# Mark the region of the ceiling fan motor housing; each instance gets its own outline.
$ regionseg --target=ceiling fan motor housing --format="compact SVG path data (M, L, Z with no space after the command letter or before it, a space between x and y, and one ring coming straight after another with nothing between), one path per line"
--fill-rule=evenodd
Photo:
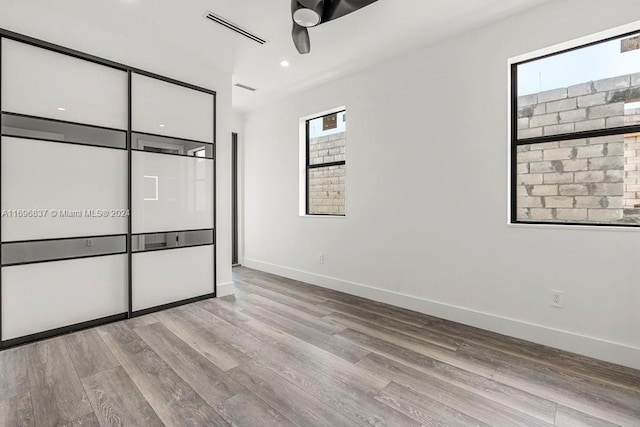
M296 48L300 54L308 54L310 50L309 34L307 29L344 16L377 1L378 0L291 0L291 8L293 24L292 37Z
M299 25L306 28L315 26L319 24L321 20L321 14L315 10L308 8L302 8L298 9L294 12L293 17L294 21Z

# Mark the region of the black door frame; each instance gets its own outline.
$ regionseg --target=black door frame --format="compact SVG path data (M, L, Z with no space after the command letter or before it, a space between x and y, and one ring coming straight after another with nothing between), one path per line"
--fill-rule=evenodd
M238 231L238 133L234 132L232 134L232 265L234 266L239 265Z

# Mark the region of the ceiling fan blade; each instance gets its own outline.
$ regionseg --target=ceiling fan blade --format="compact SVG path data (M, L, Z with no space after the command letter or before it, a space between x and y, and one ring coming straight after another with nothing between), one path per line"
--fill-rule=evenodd
M341 17L376 2L378 0L325 0L323 9L322 22L330 21Z
M310 9L317 10L321 7L324 0L297 0L299 4L303 7Z
M292 35L293 41L296 48L300 54L306 54L310 52L310 41L308 32L307 28L302 27L294 22L293 24Z

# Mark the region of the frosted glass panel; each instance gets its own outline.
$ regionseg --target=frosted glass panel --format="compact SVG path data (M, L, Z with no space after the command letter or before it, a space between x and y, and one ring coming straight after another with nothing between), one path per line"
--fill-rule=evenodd
M213 278L213 261L214 245L197 247L147 252L133 254L132 259L133 289L133 307L135 311L203 295L213 293L214 289Z
M7 265L48 261L102 255L122 254L126 252L126 235L118 236L106 236L86 238L61 239L19 242L11 242L2 244L2 265Z
M184 231L179 232L157 233L153 233L133 235L131 244L133 253L134 252L169 249L173 248L213 244L213 230Z
M2 241L25 240L111 234L122 234L127 232L127 151L71 144L2 137L2 207L4 211L16 211L16 216L3 216L2 221ZM20 216L20 212L30 212L35 209L44 210L45 217ZM91 217L92 214L98 214L98 210L106 210L107 216Z
M134 131L171 136L207 142L213 142L213 123L214 99L212 95L144 76L133 74L132 79L132 127Z
M4 111L122 129L127 129L127 73L119 70L10 40L2 39L2 107Z
M10 339L108 316L127 312L127 284L126 255L110 256L7 267L2 267L2 331L3 339Z
M142 233L196 229L213 228L213 160L142 152L132 152L132 221L133 233Z
M42 119L7 113L3 113L1 118L2 122L2 134L4 135L34 139L75 143L113 148L126 149L126 131L114 130L79 124L74 124L46 119Z
M214 144L199 142L194 142L175 138L171 138L153 135L132 133L132 149L136 150L168 154L176 154L194 157L213 158L213 152Z

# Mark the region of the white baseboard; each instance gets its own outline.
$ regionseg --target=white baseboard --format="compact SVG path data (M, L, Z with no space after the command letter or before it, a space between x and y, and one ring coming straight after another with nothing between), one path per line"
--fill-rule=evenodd
M227 282L229 283L218 284L216 288L216 297L221 297L234 294L234 286L233 282Z
M539 325L497 315L399 293L357 283L251 259L245 259L243 265L247 267L358 296L483 329L587 356L640 370L640 348Z

